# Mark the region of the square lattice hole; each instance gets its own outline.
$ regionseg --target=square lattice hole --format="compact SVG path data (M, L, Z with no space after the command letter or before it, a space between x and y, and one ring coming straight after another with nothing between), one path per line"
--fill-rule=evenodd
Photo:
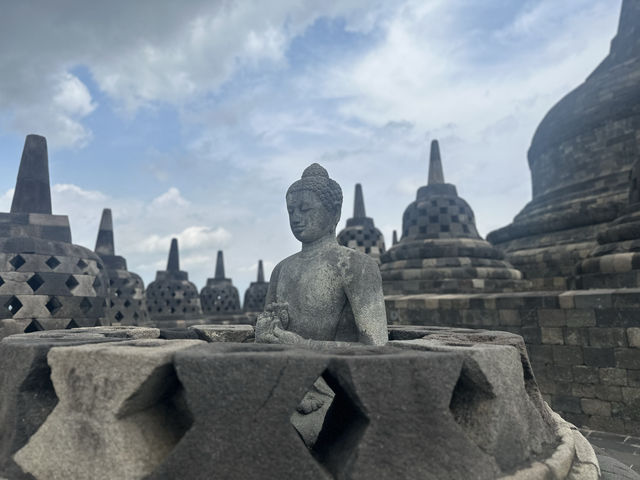
M49 300L45 305L45 306L51 315L55 315L62 307L62 303L54 296L52 296Z
M14 257L10 259L9 263L13 266L15 270L17 270L26 263L25 259L20 255L15 255Z
M65 284L70 291L73 291L79 284L79 283L76 278L72 275L70 275L66 281Z
M41 276L36 273L27 280L27 283L31 289L35 292L45 283Z
M4 308L8 310L11 314L12 316L16 314L22 307L23 305L17 297L13 296L4 304Z

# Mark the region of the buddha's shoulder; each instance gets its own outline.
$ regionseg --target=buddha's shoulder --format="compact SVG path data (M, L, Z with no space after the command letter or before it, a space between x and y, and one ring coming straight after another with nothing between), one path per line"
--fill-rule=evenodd
M378 268L378 264L373 258L368 255L364 254L363 252L339 245L334 247L338 256L339 256L341 261L347 261L351 265L355 267Z

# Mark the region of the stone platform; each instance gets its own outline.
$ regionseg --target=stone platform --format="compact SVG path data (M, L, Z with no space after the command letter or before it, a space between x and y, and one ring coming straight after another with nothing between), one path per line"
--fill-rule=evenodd
M522 338L506 332L420 327L390 328L390 343L384 347L363 346L315 352L291 346L252 343L253 327L203 325L182 332L187 339L161 340L158 328L118 327L39 332L10 336L0 343L0 478L68 479L207 478L285 478L522 479L598 479L599 467L594 451L577 429L563 420L546 405L537 387ZM305 395L321 377L335 394L311 448L304 443L292 419Z

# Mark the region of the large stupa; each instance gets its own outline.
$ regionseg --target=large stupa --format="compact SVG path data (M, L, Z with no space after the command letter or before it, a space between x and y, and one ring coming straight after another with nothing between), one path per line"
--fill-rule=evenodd
M476 229L474 213L466 201L458 196L455 185L445 183L438 142L434 140L431 145L428 185L421 187L417 193L417 199L408 206L403 215L402 238L381 256L381 271L385 295L432 293L505 292L520 290L528 286L521 273L503 260L503 253L481 238Z
M584 259L595 248L597 235L606 230L608 223L618 217L626 206L629 170L640 154L640 82L640 3L636 0L624 0L617 34L611 44L610 53L585 82L558 102L547 114L536 131L527 156L531 172L533 198L515 218L513 223L489 234L488 239L507 253L507 258L531 280L535 288L550 289L565 289L577 263Z
M135 273L128 271L126 259L115 254L112 214L111 209L105 208L102 213L96 244L95 251L103 261L109 280L109 296L107 308L107 317L113 323L119 323L123 325L144 325L149 322L144 291L144 284L140 276Z
M10 213L0 213L0 337L4 332L29 331L49 329L69 328L110 324L105 315L108 281L102 260L93 251L71 243L71 232L67 215L52 215L47 144L44 136L28 135L25 141Z

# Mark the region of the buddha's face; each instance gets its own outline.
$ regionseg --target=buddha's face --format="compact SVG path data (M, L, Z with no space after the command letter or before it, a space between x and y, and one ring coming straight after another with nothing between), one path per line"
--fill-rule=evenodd
M332 233L335 235L335 228L339 219L339 213L330 212L322 203L317 195L312 190L298 190L289 193L286 198L291 230L296 238L303 243L310 243Z

